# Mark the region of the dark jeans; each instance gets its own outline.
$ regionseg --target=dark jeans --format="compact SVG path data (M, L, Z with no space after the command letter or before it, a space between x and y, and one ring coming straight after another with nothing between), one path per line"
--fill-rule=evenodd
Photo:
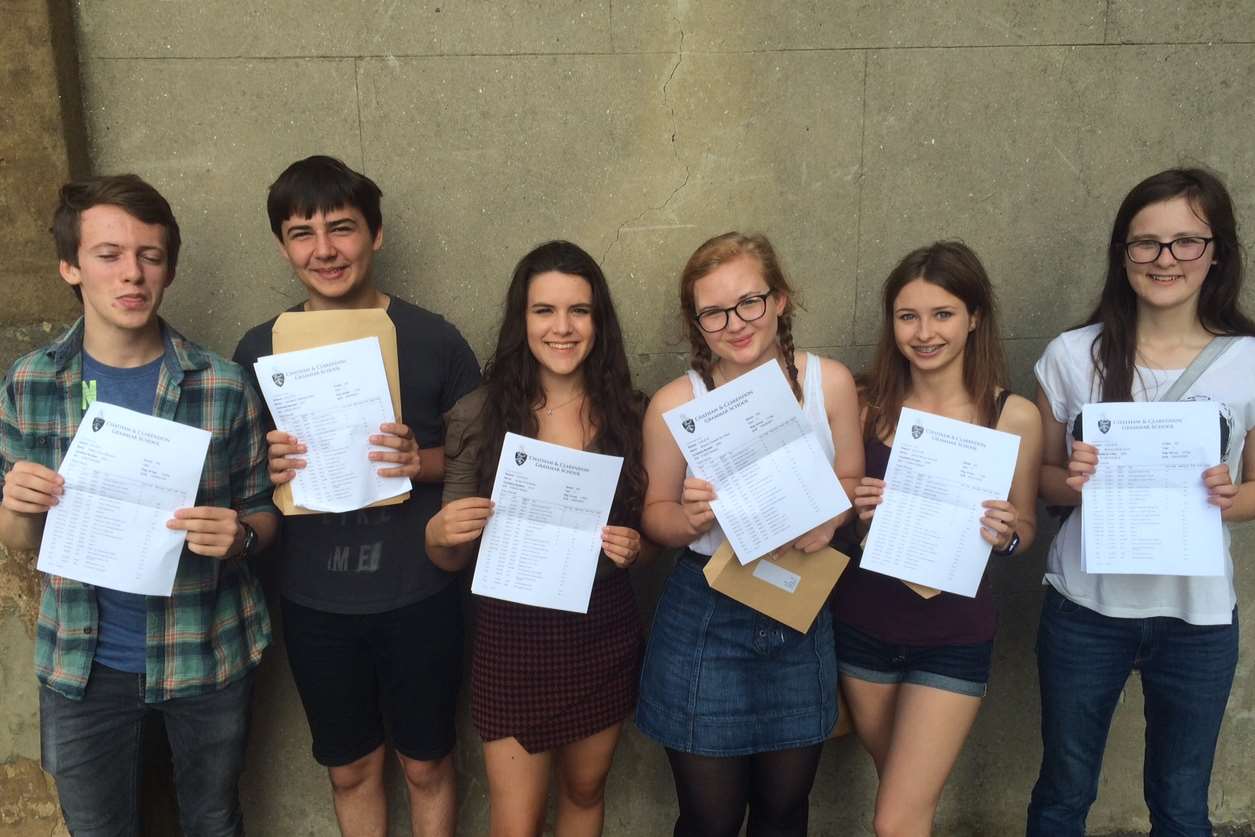
M1238 651L1237 613L1229 625L1196 626L1170 617L1131 619L1107 617L1077 604L1050 589L1042 611L1037 646L1042 708L1043 760L1028 808L1028 837L1082 837L1087 813L1096 796L1103 754L1114 709L1132 669L1141 671L1146 725L1143 788L1150 816L1152 837L1212 837L1207 798L1219 730L1234 677Z
M43 686L40 690L40 724L43 768L55 779L64 817L74 837L132 837L139 834L138 789L140 784L143 722L148 711L162 714L172 752L180 821L185 837L234 837L243 833L237 783L243 769L254 675L249 675L215 692L153 704L144 704L144 675L118 671L94 664L84 699L75 702Z

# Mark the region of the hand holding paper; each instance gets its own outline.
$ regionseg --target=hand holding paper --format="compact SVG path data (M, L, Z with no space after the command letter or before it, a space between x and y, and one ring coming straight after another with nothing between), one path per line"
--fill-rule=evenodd
M902 580L971 597L977 592L990 552L990 545L1004 533L1006 511L999 510L996 529L986 530L987 500L1009 496L1020 443L1018 436L904 407L899 418L884 482L864 480L855 493L861 517L872 519L861 566Z
M1086 572L1201 576L1224 575L1225 569L1221 513L1217 503L1211 502L1211 488L1204 477L1221 458L1218 411L1214 402L1169 402L1099 403L1086 405L1082 411L1082 433L1092 451L1093 462L1082 492L1083 564Z
M134 593L169 596L185 539L185 532L167 527L176 510L193 508L211 435L206 431L98 402L87 410L60 468L65 490L59 502L49 509L37 566L41 571L116 590ZM202 542L198 547L215 548Z
M239 532L237 511L229 508L203 506L175 510L173 519L167 522L168 528L186 532L186 541L189 551L206 557L223 558L228 556Z
M712 528L705 511L712 510L740 562L747 563L781 546L802 539L811 545L823 537L818 530L850 507L847 496L777 363L770 362L664 414L663 419L694 474L712 486L715 498L687 479L681 505L688 520L697 532Z
M493 511L484 528L472 585L475 594L542 607L586 613L607 522L622 465L623 458L580 451L513 434L506 433L492 491Z
M411 491L410 473L416 473L417 448L407 427L397 423L377 336L260 358L255 364L258 381L275 422L284 435L273 435L270 470L280 483L291 480L294 503L305 508L325 512L346 512ZM368 467L371 461L396 463L399 467L378 469ZM294 464L294 455L309 453L302 465ZM380 433L382 426L393 427L392 432Z

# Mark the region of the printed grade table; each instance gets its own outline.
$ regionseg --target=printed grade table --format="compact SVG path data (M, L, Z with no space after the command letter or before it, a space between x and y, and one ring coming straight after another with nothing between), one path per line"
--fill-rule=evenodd
M1015 435L905 407L900 414L885 477L883 501L875 510L861 563L863 568L910 582L969 597L976 596L990 553L990 544L981 537L982 502L993 499L1006 499L1010 491L1021 440Z
M1220 461L1219 412L1215 404L1205 401L1185 402L1095 403L1082 408L1082 436L1098 449L1099 462L1092 477L1082 488L1082 513L1083 564L1086 572L1199 576L1216 576L1225 574L1222 521L1219 508L1209 503L1202 472Z
M664 422L694 474L713 484L717 497L711 505L722 533L728 538L739 562L744 565L780 547L850 508L850 502L808 421L802 411L777 362L771 361L701 396L664 413Z
M59 471L65 480L65 494L47 514L37 567L41 571L105 588L148 595L170 596L185 539L184 532L166 527L176 509L194 506L211 435L208 431L96 401L85 413Z
M752 415L747 421L755 437L746 445L710 457L710 482L724 487L719 493L718 504L736 512L723 515L728 522L724 529L731 540L746 542L769 542L778 537L777 533L788 529L791 517L800 513L809 517L820 517L823 513L823 507L810 484L801 480L787 484L779 479L779 474L798 474L805 463L823 459L823 454L799 419L794 418L773 426L759 427Z
M473 594L541 607L586 614L601 550L601 532L608 519L623 462L622 458L567 448L507 432L504 438L491 498L495 506L483 532L472 581Z

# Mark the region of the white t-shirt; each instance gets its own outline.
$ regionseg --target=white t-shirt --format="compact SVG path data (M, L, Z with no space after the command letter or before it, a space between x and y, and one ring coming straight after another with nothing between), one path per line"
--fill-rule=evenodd
M1050 547L1045 580L1066 598L1105 615L1118 618L1175 617L1196 625L1230 624L1236 600L1228 527L1224 528L1225 577L1193 577L1121 574L1086 574L1081 565L1083 502L1066 520ZM1215 400L1229 428L1227 450L1221 452L1235 485L1240 482L1242 457L1246 435L1255 424L1255 338L1245 336L1229 348L1194 383L1180 400ZM1102 328L1096 324L1063 333L1050 342L1035 368L1036 376L1050 404L1055 419L1065 425L1069 455L1072 443L1071 426L1084 405L1102 400L1092 358L1092 345ZM1133 401L1156 401L1185 370L1155 370L1139 367L1133 379Z

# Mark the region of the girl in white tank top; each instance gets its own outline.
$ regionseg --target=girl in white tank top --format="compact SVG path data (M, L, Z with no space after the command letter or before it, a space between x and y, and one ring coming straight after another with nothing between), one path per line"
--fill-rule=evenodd
M710 507L717 487L693 477L661 414L766 363L779 363L848 495L863 473L863 449L859 433L857 395L852 377L842 364L810 354L795 358L792 331L793 294L765 237L729 233L706 242L691 257L681 277L681 301L692 350L692 369L657 392L645 417L645 465L649 478L642 527L649 538L664 546L684 549L658 603L643 670L636 722L644 733L665 746L676 783L679 806L678 835L737 834L750 806L755 827L780 835L806 835L808 798L823 743L835 724L837 712L835 657L830 616L825 608L805 635L710 589L699 565L725 541ZM802 535L792 545L806 553L828 545L843 514ZM742 780L745 776L772 777L769 790Z

